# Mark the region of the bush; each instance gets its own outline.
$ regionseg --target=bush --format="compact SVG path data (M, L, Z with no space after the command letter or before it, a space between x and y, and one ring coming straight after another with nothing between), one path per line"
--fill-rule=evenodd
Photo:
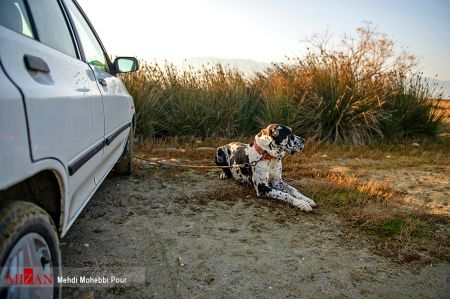
M137 134L144 138L165 136L228 137L253 135L269 123L282 123L292 127L294 131L307 137L338 143L362 144L387 138L399 138L437 135L443 116L437 112L437 104L431 100L439 97L423 78L421 73L414 73L416 62L414 56L406 52L395 53L395 44L384 35L376 32L370 24L357 30L359 37L344 36L338 49L328 50L325 40L315 37L310 40L311 48L305 57L289 59L286 63L276 64L248 79L239 71L222 65L204 66L199 70L192 68L182 71L169 64L162 67L156 64L142 63L143 67L138 72L123 76L124 82L136 102L137 120Z
M433 90L419 75L409 80L409 82L399 81L397 89L388 96L388 100L384 104L383 108L387 113L388 117L382 121L382 129L386 136L392 139L397 138L436 137L440 128L444 117L443 113L439 111L438 102L433 99L434 94Z

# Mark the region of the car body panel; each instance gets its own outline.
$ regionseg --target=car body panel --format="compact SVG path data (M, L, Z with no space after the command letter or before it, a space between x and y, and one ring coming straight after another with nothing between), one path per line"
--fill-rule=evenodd
M20 181L24 175L24 171L28 168L31 162L31 158L29 148L27 129L27 125L24 110L24 106L20 92L7 77L2 68L0 68L0 88L1 92L0 99L0 147L1 151L0 168L0 190L8 187ZM1 64L1 55L0 62Z
M55 50L34 40L4 28L0 28L0 35L3 41L0 45L0 50L3 68L14 83L19 87L23 94L28 124L32 160L36 161L47 158L53 158L61 161L66 167L90 150L95 144L104 141L104 122L103 99L91 68L86 63ZM97 169L102 161L103 152L100 151L88 161L75 173L69 176L70 201L67 205L71 218L95 187L94 177ZM25 55L31 55L45 61L50 69L48 73L28 70L23 62Z
M134 114L133 100L118 77L105 72L100 73L90 65L81 60L62 53L39 42L0 25L0 91L0 145L2 149L0 153L0 191L25 180L42 171L51 170L57 179L61 193L60 235L64 235L120 157L124 149ZM25 55L43 60L48 67L49 72L32 70L24 59ZM97 82L101 77L107 83L104 87ZM80 49L76 48L77 52L81 53Z
M97 78L105 80L106 85L98 85L103 96L103 103L105 115L105 138L112 135L123 127L130 123L131 120L134 113L134 104L132 99L121 80L120 79L105 72L97 70L95 70L95 75ZM96 176L96 180L103 178L108 172L107 170L113 161L117 161L123 151L125 145L125 141L129 133L129 128L121 132L108 146L104 148L103 155L102 164L99 168L98 172Z

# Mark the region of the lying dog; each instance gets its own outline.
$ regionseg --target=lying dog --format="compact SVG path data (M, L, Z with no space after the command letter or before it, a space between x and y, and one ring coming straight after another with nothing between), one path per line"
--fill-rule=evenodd
M218 166L235 166L230 168L223 168L220 178L224 179L232 177L242 183L253 186L256 190L258 196L265 196L287 202L305 211L311 211L316 205L314 201L303 195L296 189L286 183L282 180L282 164L281 160L287 153L293 154L304 149L304 140L292 133L292 129L286 126L277 124L271 124L255 136L253 143L249 144L237 143L231 143L218 148L216 151L215 161Z

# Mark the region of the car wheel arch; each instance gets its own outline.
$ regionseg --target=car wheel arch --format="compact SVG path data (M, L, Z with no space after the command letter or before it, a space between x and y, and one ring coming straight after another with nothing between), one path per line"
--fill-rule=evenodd
M42 169L25 179L15 184L4 190L0 191L0 202L21 201L30 202L35 204L47 212L50 216L60 236L62 235L64 225L65 197L66 187L62 175L56 169Z

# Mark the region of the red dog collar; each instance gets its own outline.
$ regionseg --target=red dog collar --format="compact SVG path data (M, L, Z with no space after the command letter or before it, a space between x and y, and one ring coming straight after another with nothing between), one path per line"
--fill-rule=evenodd
M258 145L256 142L256 140L254 140L253 145L256 151L261 155L262 155L262 160L270 160L277 159L277 158L272 156L266 151L259 146Z

